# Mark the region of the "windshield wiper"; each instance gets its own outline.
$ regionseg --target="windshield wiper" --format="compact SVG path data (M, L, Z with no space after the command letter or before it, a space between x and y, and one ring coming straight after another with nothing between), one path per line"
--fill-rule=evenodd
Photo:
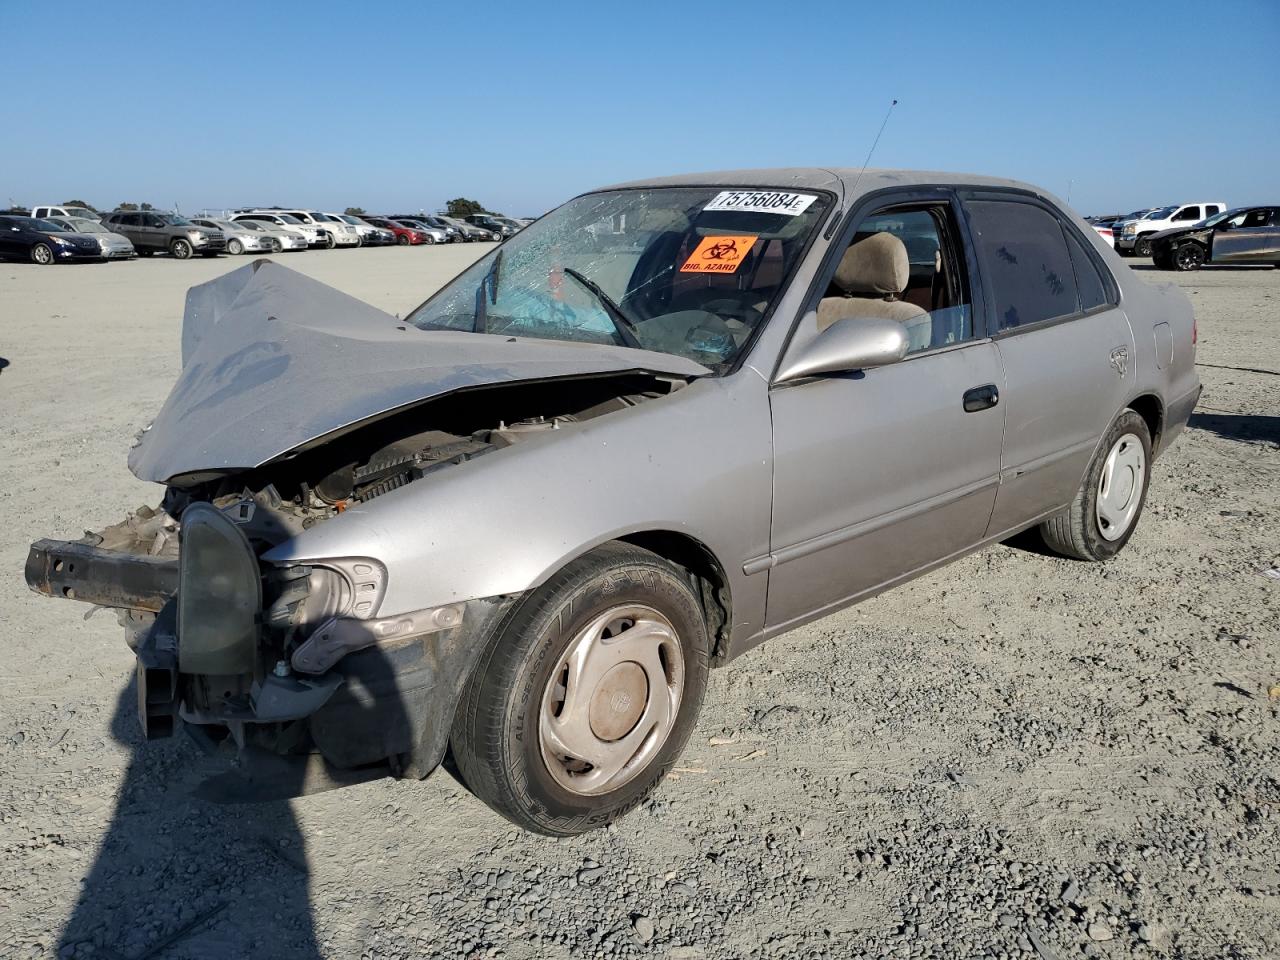
M602 306L612 322L625 345L633 348L644 349L636 335L637 331L634 325L625 315L617 304L594 282L584 276L573 268L563 267L563 273L571 277L592 294Z
M477 289L473 331L477 333L486 333L487 315L488 302L496 304L497 296L497 286L504 250L499 248L491 265ZM486 303L486 293L489 294Z

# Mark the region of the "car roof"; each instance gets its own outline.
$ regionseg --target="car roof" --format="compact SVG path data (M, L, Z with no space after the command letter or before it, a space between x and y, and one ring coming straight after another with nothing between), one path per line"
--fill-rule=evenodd
M1041 188L1016 180L972 174L933 171L869 168L798 168L792 167L730 170L685 174L617 183L600 189L683 186L765 187L799 189L823 189L832 191L846 200L863 195L886 188L931 185L958 185L1012 188L1029 191L1045 197L1051 196Z

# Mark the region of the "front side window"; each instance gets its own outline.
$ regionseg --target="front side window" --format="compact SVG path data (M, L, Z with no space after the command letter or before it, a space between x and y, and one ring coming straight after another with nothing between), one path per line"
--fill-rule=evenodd
M817 310L820 330L843 318L874 317L899 320L907 329L910 354L942 347L973 338L972 312L959 236L950 204L944 201L883 208L862 220L837 266Z
M995 200L967 203L980 268L992 290L995 313L1002 331L1074 314L1080 309L1073 265L1060 223L1051 213L1033 204L1015 201Z
M732 365L779 296L830 202L817 192L763 189L731 190L714 187L667 187L600 192L577 198L544 217L483 258L410 315L410 322L425 330L461 330L629 346L683 356L722 371Z
M1201 220L1201 208L1197 205L1183 208L1176 213L1172 219L1176 222L1195 222Z

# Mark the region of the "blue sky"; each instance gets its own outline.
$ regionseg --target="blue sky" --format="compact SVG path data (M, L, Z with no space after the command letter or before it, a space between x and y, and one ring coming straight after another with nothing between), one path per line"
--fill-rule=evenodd
M185 210L246 204L431 209L460 194L514 216L535 215L585 189L628 178L699 170L786 165L860 166L891 99L899 99L872 165L974 172L1028 179L1065 198L1085 215L1185 200L1280 201L1280 1L1008 3L757 3L740 0L627 3L80 3L39 4L0 0L0 31L10 72L0 107L0 203L81 200L108 207L126 200Z

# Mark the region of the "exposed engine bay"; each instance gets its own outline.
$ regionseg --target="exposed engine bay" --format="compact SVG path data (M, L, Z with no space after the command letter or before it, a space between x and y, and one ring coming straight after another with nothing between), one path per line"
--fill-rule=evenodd
M249 537L259 551L356 504L367 502L443 469L505 448L537 436L623 410L670 393L686 384L684 379L643 374L630 374L511 385L459 392L421 404L322 441L256 469L215 476L196 474L171 479L163 510L176 519L188 503L202 500L222 507L263 494L270 519L250 525Z

